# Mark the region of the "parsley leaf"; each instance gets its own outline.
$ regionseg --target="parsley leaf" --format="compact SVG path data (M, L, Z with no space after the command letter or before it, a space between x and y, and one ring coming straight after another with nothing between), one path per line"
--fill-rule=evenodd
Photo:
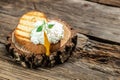
M46 24L44 20L43 23L43 24L38 27L36 31L37 32L43 31L42 30L44 25Z
M43 27L43 25L40 25L37 29L36 31L38 32L42 31Z
M55 24L48 24L48 28L51 29L54 25Z

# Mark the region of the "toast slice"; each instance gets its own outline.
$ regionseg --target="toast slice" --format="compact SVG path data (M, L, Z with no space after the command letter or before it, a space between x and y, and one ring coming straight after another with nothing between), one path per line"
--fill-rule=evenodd
M13 42L16 46L17 47L21 50L24 50L22 51L26 50L31 53L31 52L35 54L41 54L46 53L46 49L45 49L44 45L40 44L36 45L31 42L30 39L30 34L34 27L35 22L41 20L45 20L47 22L52 20L48 20L45 15L46 14L36 11L32 11L30 12L29 12L23 15L20 19L19 23L16 28L14 32L13 33L14 39L13 37L14 41ZM65 44L69 39L71 35L71 32L68 25L60 20L54 20L58 22L59 22L64 25L64 38L62 40L55 44L51 44L50 48L50 52L53 52L57 50L63 46L65 45ZM23 48L25 49L21 49L21 47Z
M21 39L25 41L29 41L30 39L30 34L34 27L35 22L39 20L43 20L47 21L46 17L43 13L35 11L30 11L32 12L29 12L23 15L20 19L19 23L16 28L15 31L15 37L19 37L17 38Z

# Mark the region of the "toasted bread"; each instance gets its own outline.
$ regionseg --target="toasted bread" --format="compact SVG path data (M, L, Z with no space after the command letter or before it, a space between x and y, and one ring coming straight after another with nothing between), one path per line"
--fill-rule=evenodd
M24 38L25 41L29 41L31 31L32 31L34 27L34 23L39 20L43 20L47 21L46 16L42 13L36 11L32 11L27 13L21 17L19 23L16 28L15 31L15 37L19 37L20 40L22 37L22 41Z
M47 19L44 13L39 12L35 11L30 11L32 12L29 12L23 15L20 19L19 23L16 28L14 32L13 33L15 43L14 41L14 43L18 46L16 47L21 47L21 46L30 52L34 53L35 54L42 54L46 52L44 45L40 44L36 45L30 41L30 34L34 27L34 23L39 20L45 20L46 22L51 20L47 20ZM65 45L64 44L69 40L69 38L71 35L70 29L68 27L64 22L57 20L55 21L57 21L64 25L64 30L65 30L64 34L64 38L62 40L55 44L51 44L50 50L51 52L55 51L61 47Z

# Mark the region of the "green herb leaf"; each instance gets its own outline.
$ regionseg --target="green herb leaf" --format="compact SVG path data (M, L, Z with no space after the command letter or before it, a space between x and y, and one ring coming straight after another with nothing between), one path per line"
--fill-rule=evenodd
M38 27L36 31L38 32L42 31L44 25L46 24L44 20L43 23L43 24Z
M43 25L40 25L37 29L36 31L38 32L42 31L43 27Z
M52 29L51 28L55 25L53 24L48 24L48 28Z

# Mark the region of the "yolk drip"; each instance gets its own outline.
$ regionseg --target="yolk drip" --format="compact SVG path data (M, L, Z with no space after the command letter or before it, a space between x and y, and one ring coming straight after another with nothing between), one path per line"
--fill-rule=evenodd
M50 41L49 43L47 35L44 31L44 45L46 49L46 56L49 56L50 54Z

